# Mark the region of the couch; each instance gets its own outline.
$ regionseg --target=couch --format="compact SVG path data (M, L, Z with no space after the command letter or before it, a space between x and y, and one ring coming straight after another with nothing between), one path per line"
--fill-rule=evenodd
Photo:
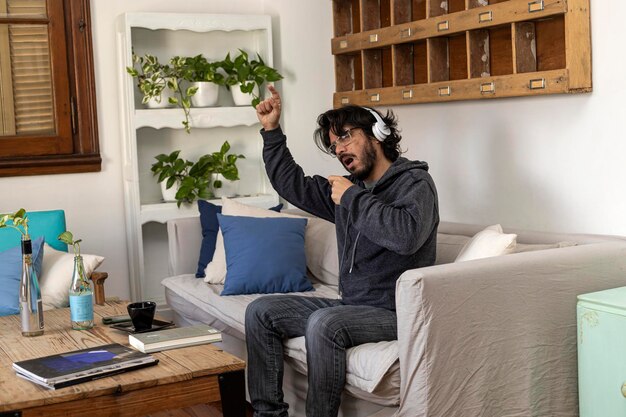
M516 230L504 231L517 237L504 255L454 263L459 253L484 226L442 222L439 227L436 265L406 272L397 280L398 341L366 344L348 350L347 379L340 415L353 417L370 416L439 417L578 416L577 383L576 298L578 294L626 285L626 239L614 236L544 233ZM223 331L222 348L245 359L244 313L247 304L260 295L220 296L221 286L194 277L202 238L198 217L172 219L167 225L170 256L170 277L164 280L166 299L174 314L176 325L209 324ZM316 291L304 293L309 296L336 297L336 243L333 224L326 223L316 235L316 253L307 251L307 265ZM303 338L285 340L285 399L290 405L290 415L303 417L306 391L306 355Z

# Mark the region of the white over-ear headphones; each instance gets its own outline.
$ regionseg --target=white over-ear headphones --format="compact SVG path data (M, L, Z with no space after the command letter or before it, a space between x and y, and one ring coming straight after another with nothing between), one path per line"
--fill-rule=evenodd
M362 107L367 110L375 117L376 123L372 125L372 130L374 135L376 139L382 142L391 134L391 130L386 124L377 112L367 107Z

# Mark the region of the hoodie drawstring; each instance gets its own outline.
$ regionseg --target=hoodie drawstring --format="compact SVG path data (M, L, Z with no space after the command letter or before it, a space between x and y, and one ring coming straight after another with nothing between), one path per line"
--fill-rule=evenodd
M352 253L351 265L350 266L349 273L352 273L353 268L355 259L355 255L357 247L358 242L361 232L359 231L355 240L353 248Z

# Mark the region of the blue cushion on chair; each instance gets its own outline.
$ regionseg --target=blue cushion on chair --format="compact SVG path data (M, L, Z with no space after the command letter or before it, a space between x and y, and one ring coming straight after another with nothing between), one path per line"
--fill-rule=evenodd
M66 252L68 251L67 245L57 239L60 234L66 231L65 215L64 210L51 210L49 211L35 211L26 213L28 219L29 231L29 235L33 241L37 238L43 236L48 244L55 249ZM2 228L0 231L0 252L11 248L20 246L21 236L19 232L11 228Z
M304 236L307 219L299 218L260 218L237 216L229 216L217 214L224 241L227 269L222 295L254 294L259 293L281 293L310 291L314 289L306 276L306 259L304 245Z
M21 245L2 252L0 252L0 316L15 314L19 314L19 291L22 268L22 252ZM44 238L40 237L32 241L33 263L36 274L40 278L42 268L44 247Z

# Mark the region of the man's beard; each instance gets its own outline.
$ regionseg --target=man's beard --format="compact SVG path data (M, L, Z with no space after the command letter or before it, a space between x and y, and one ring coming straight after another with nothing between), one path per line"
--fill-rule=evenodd
M370 140L367 140L364 147L362 154L358 159L361 164L361 169L355 169L352 171L345 166L342 161L342 164L346 170L352 174L356 179L363 181L367 179L373 171L377 158L376 152Z

